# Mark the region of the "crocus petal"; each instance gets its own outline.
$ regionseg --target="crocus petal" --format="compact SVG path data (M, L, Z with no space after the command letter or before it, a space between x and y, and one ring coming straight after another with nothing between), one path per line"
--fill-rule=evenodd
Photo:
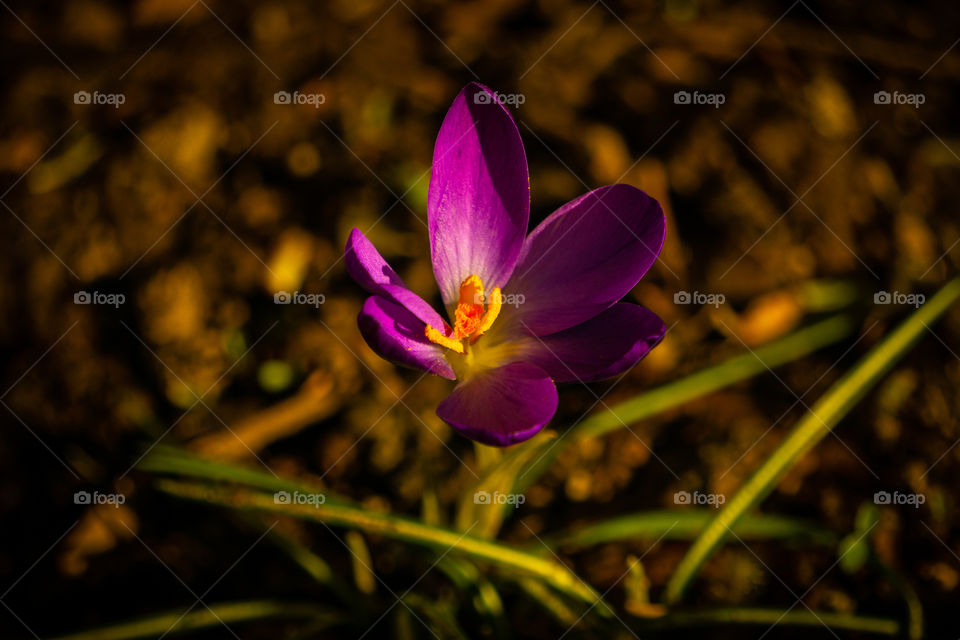
M369 240L355 227L349 236L345 250L344 259L348 273L359 285L372 294L387 298L407 309L424 323L429 324L442 332L445 324L442 318L432 306L407 288L400 277L389 265Z
M361 333L369 346L382 357L397 364L429 372L452 380L456 379L454 371L444 357L443 349L425 338L423 322L402 306L380 296L372 296L366 300L358 319L358 325Z
M554 415L558 402L557 390L549 375L537 366L524 362L515 362L504 366L481 373L459 384L447 398L437 406L437 415L468 438L493 446L506 446L526 440L539 431Z
M431 177L428 194L428 217L433 269L445 304L449 306L456 302L460 285L470 275L479 275L487 290L502 286L509 280L521 249L529 218L530 194L526 157L518 130L510 114L486 87L473 82L460 92L447 113L435 144Z
M543 336L572 327L595 316L615 303L633 288L657 258L663 243L665 232L665 219L659 204L639 189L623 184L598 188L568 203L547 217L526 239L513 278L503 292L521 294L526 298L513 314L533 334Z
M640 306L626 303L618 303L586 322L552 335L531 338L532 344L527 353L527 359L544 370L557 382L588 381L604 379L617 375L630 368L646 355L662 338L665 332L665 324L656 314Z

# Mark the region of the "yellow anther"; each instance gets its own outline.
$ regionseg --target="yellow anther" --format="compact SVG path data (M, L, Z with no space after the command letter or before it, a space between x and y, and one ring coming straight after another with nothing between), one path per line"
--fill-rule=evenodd
M425 325L425 337L432 342L453 350L458 353L463 354L465 350L463 344L458 340L446 336L436 329L429 325Z
M471 344L473 343L491 327L498 316L502 305L502 295L500 287L497 287L491 292L489 300L487 300L487 309L478 328L470 340Z

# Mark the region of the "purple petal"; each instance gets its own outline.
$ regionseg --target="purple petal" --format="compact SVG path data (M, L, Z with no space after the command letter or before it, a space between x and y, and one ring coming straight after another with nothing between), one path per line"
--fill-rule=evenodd
M546 218L526 239L512 279L504 293L521 294L526 298L513 315L534 335L548 335L582 323L610 307L632 289L652 265L661 249L665 233L665 218L658 203L635 187L621 184L598 188L568 203Z
M557 390L553 382L545 371L527 362L515 362L480 374L458 385L453 391L437 408L437 415L468 438L493 446L506 446L526 440L539 431L554 415L558 402Z
M430 304L408 289L399 276L387 263L369 240L355 227L349 236L345 250L344 258L348 273L361 287L372 294L382 296L404 307L425 323L443 332L445 324L441 316Z
M528 352L528 360L548 373L556 382L589 381L612 377L630 368L645 356L662 338L665 332L665 324L656 314L640 306L626 303L619 303L586 322L558 333L539 338L533 338L534 344Z
M530 192L526 158L519 132L509 112L486 87L472 82L459 93L447 113L435 144L432 171L428 194L428 216L433 268L444 302L448 306L456 302L461 283L472 274L480 276L487 291L502 286L509 280L521 249L529 218Z
M451 380L456 380L454 371L444 357L443 348L425 339L423 322L402 306L379 296L371 296L366 301L358 317L358 325L361 333L368 344L378 355L397 364L429 372Z

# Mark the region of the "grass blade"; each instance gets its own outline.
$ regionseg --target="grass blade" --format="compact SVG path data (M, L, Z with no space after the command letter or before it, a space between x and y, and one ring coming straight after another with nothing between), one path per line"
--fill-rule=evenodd
M329 610L325 610L315 604L292 604L263 600L231 603L215 604L205 609L191 612L184 615L182 609L165 613L158 614L111 626L61 637L56 640L130 640L176 634L204 628L217 627L221 625L273 618L297 618L312 619L319 622L324 618L327 627L341 622L339 613Z
M344 504L278 504L272 495L252 491L214 487L200 484L160 479L157 485L161 490L180 497L242 510L261 511L350 528L418 544L444 552L457 553L488 562L500 568L542 578L555 588L587 603L601 602L600 611L605 607L599 594L563 565L503 544L461 534L455 531L429 525L419 521L394 515L375 512Z
M679 406L698 398L786 363L794 361L847 336L853 331L855 324L851 316L839 315L809 326L785 337L716 365L699 371L678 381L663 386L616 405L611 410L598 412L575 428L573 434L575 441L596 437L623 427L623 423L635 422Z
M701 567L741 518L768 495L787 471L838 423L867 392L909 349L932 323L938 319L960 295L960 277L949 282L928 302L915 312L863 358L839 381L822 396L786 439L723 507L687 552L668 583L666 597L668 603L677 602Z
M307 487L302 483L295 480L280 478L270 473L254 468L201 456L173 446L158 445L136 465L136 469L158 473L169 473L213 480L227 481L251 487L274 491L317 491L318 487Z
M446 555L435 565L451 580L458 590L466 594L473 607L494 630L493 636L505 640L510 637L509 624L505 615L505 607L497 589L480 571L473 563L462 558L457 558ZM530 578L526 579L537 582Z
M593 438L679 406L773 368L799 359L821 348L847 337L856 328L852 316L840 314L816 323L756 349L753 354L745 353L649 391L593 415L556 440L543 439L539 444L540 452L519 476L516 490L521 491L535 482L551 465L564 446L574 445L586 439Z
M690 540L696 538L717 512L710 510L668 510L643 512L615 518L585 526L568 533L544 539L552 548L584 547L616 541L641 539ZM837 542L837 536L832 532L802 520L774 515L754 515L743 518L733 529L739 538L746 540L768 540L775 539L800 540L823 546L834 546Z
M719 625L786 625L818 628L827 627L833 630L856 631L883 635L896 636L900 634L900 626L897 620L830 612L806 610L787 611L759 608L720 608L711 610L685 611L673 612L643 625L643 630L674 629L689 627L715 627Z

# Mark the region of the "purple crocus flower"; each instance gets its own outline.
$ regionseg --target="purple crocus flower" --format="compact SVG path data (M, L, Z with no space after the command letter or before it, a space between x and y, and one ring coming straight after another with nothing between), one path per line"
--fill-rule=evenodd
M432 266L451 325L429 303L408 289L362 232L353 228L344 253L348 272L370 294L358 318L359 329L370 347L387 360L457 381L456 387L437 407L438 416L467 437L488 445L506 446L529 439L547 424L558 408L556 382L591 381L618 375L639 361L664 337L665 325L653 312L639 306L618 301L638 283L658 256L665 236L665 218L658 203L640 190L624 184L598 188L560 207L527 236L530 200L529 176L523 144L511 115L488 88L474 83L461 90L447 113L436 142L427 202Z

